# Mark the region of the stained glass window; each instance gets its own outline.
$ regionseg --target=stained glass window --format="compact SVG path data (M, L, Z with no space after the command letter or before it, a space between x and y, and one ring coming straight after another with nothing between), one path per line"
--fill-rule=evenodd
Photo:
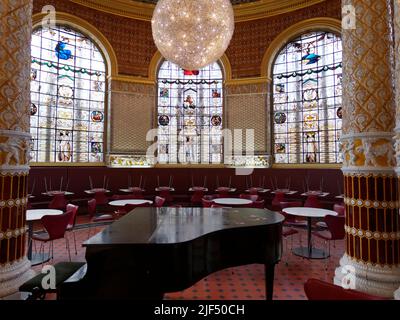
M31 72L31 162L60 163L90 163L103 162L104 140L106 69L103 55L95 43L85 35L67 26L57 26L50 28L39 28L33 31L31 49L32 55Z
M168 61L163 61L158 74L158 159L159 163L221 163L222 159L223 95L223 79L221 67L217 62L197 71L187 71Z
M341 38L333 33L319 31L305 34L292 41L281 50L276 59L273 70L273 110L272 118L275 162L291 164L304 163L342 163L342 155L340 151L340 139L342 124L342 45Z

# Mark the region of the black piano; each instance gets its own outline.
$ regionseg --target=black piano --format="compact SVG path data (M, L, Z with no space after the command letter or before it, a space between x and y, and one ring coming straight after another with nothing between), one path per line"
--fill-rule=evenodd
M86 250L87 267L77 281L72 278L61 286L58 295L58 299L162 299L165 293L181 291L190 287L203 278L217 271L230 267L251 264L265 264L266 298L270 300L273 296L274 266L280 261L282 252L282 224L285 218L278 213L266 210L246 208L137 208L84 243Z

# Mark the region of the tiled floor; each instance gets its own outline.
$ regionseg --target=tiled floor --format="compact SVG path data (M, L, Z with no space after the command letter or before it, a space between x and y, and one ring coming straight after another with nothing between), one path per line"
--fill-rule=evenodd
M165 299L180 300L178 299L193 300L199 299L204 300L258 300L265 299L264 273L264 269L263 265L248 265L224 270L211 275L184 291L166 295ZM334 270L339 265L339 260L343 254L344 241L336 241L336 248L331 243L331 257L327 260L309 260L294 256L284 244L283 260L277 265L275 273L274 299L281 300L302 300L306 299L303 288L304 282L310 278L315 278L327 281L333 281ZM85 249L81 247L82 242L86 240L88 236L88 229L80 229L75 232L79 254L75 255L72 234L68 234L70 241L72 261L85 261L84 257ZM53 264L60 261L68 261L68 254L65 247L65 242L62 238L54 243L55 256L53 261L49 262ZM299 243L299 235L294 235L293 242L295 248ZM303 229L300 234L304 245L306 242L306 233ZM94 227L91 232L92 235L101 231L103 227ZM314 244L318 247L323 247L324 243L316 239ZM40 271L41 265L34 267L35 271ZM80 217L79 222L84 222L86 217ZM287 245L290 250L291 240L289 239ZM36 244L38 249L41 244Z

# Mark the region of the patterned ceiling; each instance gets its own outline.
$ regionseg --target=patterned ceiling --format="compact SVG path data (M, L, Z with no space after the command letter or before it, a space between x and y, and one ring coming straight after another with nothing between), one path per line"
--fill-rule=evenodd
M232 4L240 4L254 2L259 1L257 0L231 0ZM132 1L137 1L147 3L151 3L156 4L158 0L134 0Z

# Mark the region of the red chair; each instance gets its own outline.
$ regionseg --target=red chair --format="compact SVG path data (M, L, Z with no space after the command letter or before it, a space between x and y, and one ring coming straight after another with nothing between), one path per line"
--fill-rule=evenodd
M132 199L144 199L143 190L142 188L138 187L134 187L130 188L130 189L132 193L131 195L132 197Z
M163 207L164 203L165 205L166 199L159 196L156 196L155 199L155 207Z
M107 205L109 200L106 194L106 191L104 190L95 191L94 199L96 200L96 204L97 206L102 205Z
M239 198L244 199L250 200L254 202L258 201L259 200L259 196L256 194L257 195L251 194L241 194L240 193Z
M291 215L284 213L286 212L281 211L280 213L285 216L285 225L292 227L306 227L308 222L304 220L300 220L296 219L296 216ZM281 202L280 206L282 210L286 208L295 207L303 207L302 202L298 201L291 201L289 202Z
M71 220L73 216L73 211L67 211L66 213L59 215L46 215L41 218L41 222L43 226L47 233L34 234L32 237L33 240L41 242L40 252L44 255L44 243L50 242L49 250L49 254L52 260L54 255L54 250L53 241L64 238L65 239L70 261L71 261L69 242L67 237L65 237L65 232L67 231L67 227Z
M339 286L326 282L316 279L309 279L304 285L304 290L309 301L310 300L389 300L382 297L375 296L365 293L350 289L345 289Z
M252 195L258 195L258 191L259 189L255 187L253 187L249 189L249 194Z
M115 217L111 214L102 214L98 215L97 212L97 206L96 199L92 199L88 201L88 210L89 218L91 223L106 222L111 222L115 221ZM90 225L88 235L89 238L91 230L91 225Z
M110 198L114 201L115 200L125 200L134 199L134 198L132 194L127 194L129 195L114 195Z
M338 213L339 216L345 216L345 206L342 204L334 204L333 210Z
M345 225L345 217L343 216L337 216L327 215L324 219L324 220L328 227L328 231L321 231L313 232L313 235L325 241L325 246L328 242L329 243L329 247L328 256L330 255L330 241L340 240L344 239L345 235L345 231L344 227Z
M169 187L160 187L158 188L159 192L159 197L164 198L166 202L172 202L173 200L173 196L171 194L171 188Z
M193 193L193 194L191 197L191 203L196 204L201 204L202 202L202 198L204 197L206 190L204 187L192 187Z
M307 198L307 199L304 204L304 207L317 208L323 208L323 206L319 199L318 200L318 196L314 195L309 195Z
M77 250L75 233L74 231L76 224L76 219L79 207L75 205L71 204L68 204L66 208L66 212L70 211L74 214L71 217L71 219L68 224L67 229L68 232L72 232L74 241L75 253L77 256Z
M202 199L202 204L204 208L210 208L212 206L213 202L214 199L218 197L218 195L205 195Z
M272 201L271 204L272 205L271 210L276 211L280 211L281 207L281 203L283 202L287 202L285 198L285 193L283 192L276 192Z
M264 209L265 207L265 201L263 200L259 200L261 201L254 201L252 205L253 209L254 208Z
M229 193L231 189L232 188L226 187L218 187L216 191L217 191L219 199L220 198L228 198L230 197Z
M66 208L68 202L67 201L63 192L54 192L52 201L49 203L48 208L51 209L56 209L64 211Z

